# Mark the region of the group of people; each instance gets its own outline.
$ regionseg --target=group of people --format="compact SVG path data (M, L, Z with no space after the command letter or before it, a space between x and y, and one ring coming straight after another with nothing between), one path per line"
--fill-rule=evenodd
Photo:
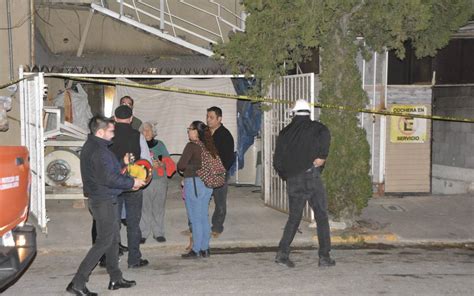
M165 242L164 217L167 188L167 177L172 175L175 168L164 143L156 138L156 127L150 122L143 123L133 116L133 99L127 95L120 100L120 106L116 108L114 121L99 115L92 118L89 123L90 132L81 153L81 170L84 194L89 200L89 209L94 219L93 245L81 263L76 274L65 290L76 295L98 295L87 289L86 284L92 271L99 261L105 266L110 277L109 290L133 287L137 282L124 279L118 264L119 253L127 248L121 245L120 226L122 206L125 205L126 215L128 249L128 268L140 268L150 263L142 257L140 246L151 234L157 242ZM275 169L286 182L289 201L289 215L275 259L275 263L294 268L294 263L289 259L290 247L300 223L304 206L307 200L315 213L319 246L319 266L332 266L336 263L329 255L331 244L327 208L327 199L321 176L329 152L330 134L326 126L310 119L310 106L305 100L298 100L292 110L294 116L292 122L279 133L273 161ZM185 176L182 184L192 239L190 251L182 255L183 259L208 258L211 254L209 244L211 236L218 237L224 229L229 171L234 161L234 141L231 134L222 124L222 110L216 106L207 109L206 123L194 120L187 128L189 141L185 147L176 167ZM147 159L153 166L153 177L151 183L121 173L121 168L137 158ZM210 162L219 164L224 172L223 181L216 187L206 184L201 171ZM214 196L215 210L212 216L212 228L209 222L208 214L210 199Z
M137 282L124 279L118 265L118 255L128 251L128 268L139 268L149 265L149 260L142 258L140 247L151 234L156 241L161 243L166 241L164 227L165 204L169 177L175 172L176 167L164 143L157 139L156 125L151 122L143 122L133 115L134 100L129 96L125 96L120 99L120 105L115 110L113 120L100 115L94 116L89 123L90 132L81 152L81 170L84 194L89 200L89 209L93 218L92 237L93 245L81 263L77 272L67 287L67 292L77 295L98 295L87 289L86 284L91 273L97 264L106 268L110 277L109 290L133 287ZM208 209L210 198L214 195L215 209L213 216L212 236L217 237L223 232L226 213L226 204L228 173L225 174L225 182L218 188L206 187L197 173L201 167L201 149L212 152L212 157L218 159L228 172L234 161L234 141L232 135L222 123L222 110L217 107L212 107L207 110L207 125L200 121L193 121L188 129L189 142L186 146L178 163L178 168L184 175L184 195L190 229L193 236L191 252L182 255L183 258L210 257L209 244L211 229L208 219ZM132 177L122 173L122 168L138 159L146 159L152 166L152 179L148 185L144 180ZM120 223L124 207L128 247L122 245L120 235Z

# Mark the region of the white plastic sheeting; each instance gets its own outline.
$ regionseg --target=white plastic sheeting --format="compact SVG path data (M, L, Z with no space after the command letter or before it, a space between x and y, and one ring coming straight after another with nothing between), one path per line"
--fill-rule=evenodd
M73 119L73 124L79 126L87 131L89 130L88 125L89 120L93 116L91 110L90 106L88 102L88 96L86 92L80 84L77 84L77 91L69 90L70 92L73 114L72 113ZM57 95L54 99L54 106L64 107L64 98L65 92L61 92L61 93Z
M157 123L158 134L157 138L163 141L167 147L170 153L182 153L184 147L188 141L186 129L192 121L198 120L206 122L206 109L212 106L216 106L221 108L223 112L223 123L225 127L229 129L234 138L234 142L237 143L237 114L236 103L235 99L220 98L163 91L134 88L121 86L117 86L114 102L114 110L119 104L119 99L127 94L134 99L134 116L136 116L144 122L151 121ZM230 78L195 79L183 78L173 78L161 84L163 86L223 93L230 94L235 94L235 90ZM133 83L131 80L121 79L121 81Z

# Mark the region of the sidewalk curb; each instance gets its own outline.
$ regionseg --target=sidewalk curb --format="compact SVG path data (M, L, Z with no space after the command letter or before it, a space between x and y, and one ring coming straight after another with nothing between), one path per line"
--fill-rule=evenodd
M331 235L331 243L335 245L353 244L366 243L377 243L394 244L398 244L400 241L399 237L393 233L369 234L357 234L351 233L353 234ZM318 241L318 237L316 235L312 237L312 241Z

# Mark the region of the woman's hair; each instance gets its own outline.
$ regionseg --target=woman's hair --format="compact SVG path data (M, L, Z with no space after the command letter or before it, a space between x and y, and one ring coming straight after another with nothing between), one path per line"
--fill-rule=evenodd
M153 137L154 139L157 135L157 124L155 122L151 122L147 121L148 122L145 122L140 126L139 131L142 133L145 127L149 127L152 131Z
M218 157L218 152L215 146L210 129L209 128L206 124L201 121L194 121L190 124L192 128L197 130L199 139L214 158Z

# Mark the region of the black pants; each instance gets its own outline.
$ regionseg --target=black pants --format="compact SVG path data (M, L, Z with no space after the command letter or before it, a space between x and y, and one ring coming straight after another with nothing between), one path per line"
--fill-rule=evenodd
M125 203L127 226L128 259L128 265L134 265L138 264L140 259L142 255L140 251L140 241L142 236L139 224L141 219L142 208L143 198L142 190L137 191L125 192L118 196L117 222L120 223L121 211L124 202Z
M279 244L278 256L282 258L288 258L290 251L290 245L293 240L299 226L302 216L306 201L308 201L314 212L317 225L317 231L319 246L319 257L329 257L329 253L331 248L329 223L328 220L326 191L322 182L319 168L313 168L308 171L299 174L293 177L288 178L287 183L287 190L289 201L289 217L284 229L283 235Z
M226 204L228 188L229 172L226 175L226 180L223 186L213 189L213 197L215 205L215 209L212 218L212 225L211 229L213 232L222 233L224 229L224 223L226 215Z
M89 199L89 208L96 222L97 236L95 242L81 263L75 276L72 281L75 287L79 289L83 288L88 280L91 272L97 264L102 255L106 254L107 258L106 267L108 273L111 281L117 281L122 279L122 274L118 264L118 256L119 220L118 216L117 203L116 199Z

